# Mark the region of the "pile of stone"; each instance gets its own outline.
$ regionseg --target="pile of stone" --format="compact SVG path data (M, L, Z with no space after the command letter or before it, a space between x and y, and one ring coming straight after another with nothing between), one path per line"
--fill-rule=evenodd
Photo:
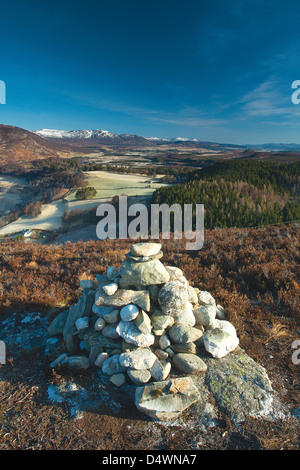
M106 274L96 275L97 282L90 280L81 281L82 295L77 304L57 316L48 327L48 333L53 336L62 335L66 351L51 363L51 367L66 367L84 369L94 366L101 369L102 373L109 377L111 383L119 387L129 383L136 385L135 402L138 409L155 418L170 419L199 399L199 392L190 377L191 374L204 374L208 369L203 357L203 352L213 358L222 358L237 347L239 342L234 326L225 319L224 309L218 305L209 293L190 286L179 267L164 266L160 260L163 255L160 243L137 243L131 247L120 269L113 266L108 266ZM160 410L162 397L169 400L167 410Z

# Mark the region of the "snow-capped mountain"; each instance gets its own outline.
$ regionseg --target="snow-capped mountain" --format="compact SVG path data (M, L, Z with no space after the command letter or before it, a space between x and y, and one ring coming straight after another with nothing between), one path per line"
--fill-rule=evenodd
M74 130L70 131L51 129L43 129L34 131L34 133L46 138L63 139L82 139L99 138L97 137L106 138L110 138L117 137L118 135L105 130Z

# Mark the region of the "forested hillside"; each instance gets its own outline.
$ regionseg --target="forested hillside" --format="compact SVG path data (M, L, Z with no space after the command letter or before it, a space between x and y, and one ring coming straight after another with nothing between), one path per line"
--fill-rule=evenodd
M195 171L190 177L190 182L156 190L153 196L153 203L173 205L174 203L185 204L204 204L205 210L205 224L206 228L227 227L247 227L265 225L296 220L300 220L299 185L299 163L283 164L268 162L237 160L233 160L216 164L201 171Z

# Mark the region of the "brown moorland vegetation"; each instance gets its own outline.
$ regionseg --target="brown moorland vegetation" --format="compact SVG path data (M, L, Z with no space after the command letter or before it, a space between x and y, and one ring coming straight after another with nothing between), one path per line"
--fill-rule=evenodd
M299 365L293 364L291 343L300 337L299 314L300 283L299 278L299 225L292 224L257 229L222 229L205 231L205 245L199 252L187 252L183 240L163 240L163 263L180 267L191 284L211 293L226 310L229 319L236 327L241 346L253 359L266 368L275 390L290 409L299 407ZM99 414L87 413L84 419L75 423L67 419L66 409L47 405L42 399L21 403L27 394L28 400L36 394L30 383L20 385L17 371L26 369L29 360L39 361L25 351L21 361L7 366L6 381L2 381L1 396L8 397L9 407L18 417L8 432L7 420L0 421L0 436L6 435L2 448L119 449L150 448L152 442L157 442L157 448L172 449L190 449L196 438L192 430L181 431L166 429L159 429L153 425L145 438L145 426L132 409L134 422L123 416L115 417L108 413ZM0 245L0 317L16 311L48 311L52 309L58 312L77 301L80 295L79 281L83 278L93 278L97 273L104 273L108 265L119 266L133 241L127 240L106 240L41 246L30 243L4 243ZM282 420L273 423L249 418L237 431L225 420L222 428L208 432L201 448L212 449L248 448L255 449L299 449L299 426ZM28 372L29 377L41 380L43 367L41 358L40 369ZM132 433L125 432L127 426L132 426Z

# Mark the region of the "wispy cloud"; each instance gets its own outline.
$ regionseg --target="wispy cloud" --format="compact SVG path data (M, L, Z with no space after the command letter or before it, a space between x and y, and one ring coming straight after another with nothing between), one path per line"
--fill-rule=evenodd
M291 102L291 84L286 83L286 88L283 92L283 84L273 79L269 79L261 84L257 87L244 95L240 102L242 105L242 110L246 118L247 117L263 117L274 116L291 117L299 114L299 112Z

